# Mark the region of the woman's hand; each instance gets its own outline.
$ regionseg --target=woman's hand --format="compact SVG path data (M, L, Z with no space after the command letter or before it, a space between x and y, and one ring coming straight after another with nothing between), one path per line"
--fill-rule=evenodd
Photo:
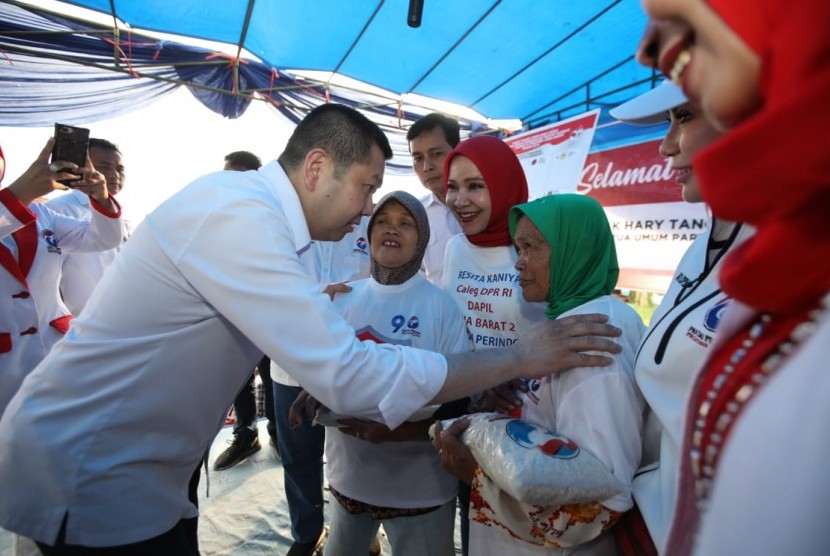
M327 294L333 300L334 296L338 293L347 293L353 290L352 289L347 282L342 282L338 283L330 284L324 288L323 293Z
M23 205L27 205L40 197L48 194L57 189L63 190L67 188L56 180L63 179L71 179L77 175L78 167L74 163L59 161L50 164L49 160L54 143L54 138L50 138L37 158L22 175L9 186L9 190Z
M397 442L417 440L428 440L428 429L430 424L429 420L413 422L405 422L395 429L390 429L385 425L372 421L350 418L337 421L343 426L339 430L345 434L375 443L388 442Z
M23 174L8 188L22 204L27 205L40 197L48 194L57 189L62 190L68 189L59 180L68 181L72 189L79 189L97 201L102 207L110 212L116 212L117 208L109 197L105 176L94 168L87 153L85 166L80 168L74 163L63 161L48 162L54 143L54 138L50 138L37 158Z
M337 420L343 426L339 428L339 431L347 435L353 436L359 439L369 441L374 443L385 442L391 440L394 432L385 425L371 421L352 418Z
M456 420L448 429L443 430L440 420L435 422L433 445L438 452L444 469L469 485L472 483L473 477L478 465L470 449L459 441L459 437L469 425L470 421L466 417Z
M313 397L307 391L303 390L296 397L289 410L288 418L290 426L293 428L300 426L304 421L310 423L314 420L317 410L322 404Z
M528 392L528 387L526 381L522 379L515 379L511 381L486 391L483 395L489 407L496 411L505 414L512 414L513 411L521 407L523 402L517 392Z

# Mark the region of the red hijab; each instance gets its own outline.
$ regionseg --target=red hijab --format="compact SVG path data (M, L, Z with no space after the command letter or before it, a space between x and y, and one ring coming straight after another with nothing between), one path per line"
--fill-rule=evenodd
M830 109L830 3L826 0L802 0L785 3L781 0L709 0L710 5L762 60L761 81L762 107L752 116L702 153L694 163L704 197L715 215L728 220L746 222L758 228L756 235L733 252L725 262L720 277L724 290L737 299L759 310L780 313L794 311L809 305L830 289Z
M528 198L528 188L526 178L518 158L506 143L492 136L477 136L459 143L446 157L444 163L444 176L449 176L450 161L458 154L467 157L475 164L487 185L492 207L491 216L486 229L477 234L467 236L468 240L475 245L482 247L505 246L513 245L508 228L508 218L510 209L516 205L527 202Z

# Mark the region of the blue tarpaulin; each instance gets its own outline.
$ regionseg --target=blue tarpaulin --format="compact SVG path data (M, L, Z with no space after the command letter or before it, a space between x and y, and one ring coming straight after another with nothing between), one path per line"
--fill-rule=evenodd
M211 2L196 0L75 0L70 3L108 14L125 26L235 44L277 70L329 70L398 94L413 93L467 106L489 118L518 118L532 126L596 108L615 105L650 88L654 74L634 61L633 53L646 21L638 0L465 0L461 2L420 1L423 5L420 27L407 26L408 0L226 0Z

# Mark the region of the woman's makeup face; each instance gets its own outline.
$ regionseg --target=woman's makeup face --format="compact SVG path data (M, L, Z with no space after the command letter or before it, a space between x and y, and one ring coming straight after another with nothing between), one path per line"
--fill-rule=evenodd
M419 237L417 222L408 209L395 200L389 200L374 216L370 240L372 257L381 265L388 268L396 268L404 265L411 261L415 254Z
M724 131L740 123L761 106L759 82L761 60L703 0L642 0L644 8L651 19L638 48L637 57L641 64L657 69L682 88L692 104L700 108L717 129Z
M721 134L703 117L701 112L687 103L671 110L669 114L670 118L670 126L667 134L660 146L660 152L662 156L670 158L675 180L682 185L682 198L687 202L693 203L702 201L701 195L693 168L693 158L696 153L716 140Z
M550 246L542 234L529 218L522 216L517 223L513 239L518 257L515 267L519 272L519 283L522 289L523 298L529 302L546 301L550 288L550 263L551 251Z
M475 164L467 157L457 154L451 161L449 169L446 203L454 212L460 223L464 235L474 235L484 231L489 224L492 212L492 204L486 182Z

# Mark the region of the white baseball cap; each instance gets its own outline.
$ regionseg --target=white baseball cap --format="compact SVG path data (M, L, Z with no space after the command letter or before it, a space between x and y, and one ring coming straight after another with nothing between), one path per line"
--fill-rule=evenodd
M610 110L610 115L616 119L634 125L655 125L667 121L667 111L689 102L681 89L667 79L658 86Z

